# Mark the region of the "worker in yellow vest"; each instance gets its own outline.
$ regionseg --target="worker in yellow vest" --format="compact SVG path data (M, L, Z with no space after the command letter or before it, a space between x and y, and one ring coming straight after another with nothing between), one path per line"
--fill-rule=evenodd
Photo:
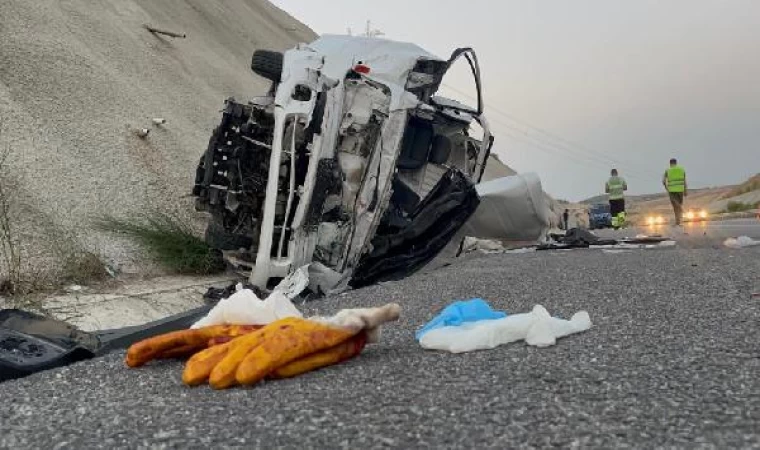
M618 175L617 169L611 169L611 175L605 186L605 191L608 195L612 225L616 229L621 228L625 222L625 206L624 193L627 189L626 181Z
M676 158L670 159L670 166L666 171L663 177L663 185L667 190L674 212L676 225L680 225L682 220L684 198L687 196L687 187L685 170L678 164Z

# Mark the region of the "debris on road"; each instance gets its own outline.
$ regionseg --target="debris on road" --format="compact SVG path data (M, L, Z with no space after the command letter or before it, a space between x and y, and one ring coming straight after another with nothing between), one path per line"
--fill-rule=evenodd
M622 240L617 244L611 245L595 246L595 248L599 248L603 250L623 250L646 249L671 248L677 245L676 241L667 239L669 240L663 240L657 243L648 244L644 243L633 243L629 241Z
M587 248L592 245L615 245L618 241L614 239L603 239L587 230L578 228L572 228L562 235L558 234L550 234L551 241L537 246L537 250L553 250L560 249Z
M73 363L104 355L113 351L125 349L136 342L154 336L186 329L210 310L207 305L141 325L87 332L64 321L17 309L0 309L0 382L23 377L42 371L69 365ZM175 349L174 353L181 353L180 349ZM164 357L172 357L170 353Z
M631 249L610 249L604 248L606 249L602 249L602 252L606 254L618 254L631 253Z
M542 305L536 305L530 313L508 315L502 318L485 319L470 321L463 321L457 324L442 326L438 326L440 319L436 318L418 333L417 338L421 346L426 349L447 351L453 353L460 353L486 349L492 349L498 346L522 340L531 346L544 347L554 345L558 338L588 330L592 325L589 315L586 311L577 312L568 320L552 317Z
M130 367L139 367L152 359L170 357L189 357L183 373L183 382L191 387L208 382L214 389L223 389L238 385L253 385L266 378L287 378L341 362L356 356L362 351L367 343L378 342L380 325L399 319L400 305L389 304L378 308L345 309L330 317L314 317L307 319L291 317L276 320L259 328L239 326L213 326L170 333L145 340L132 345L128 351L125 363Z
M589 231L582 229L571 229L564 235L554 234L549 236L553 241L538 246L536 250L562 250L578 248L621 249L642 249L663 248L672 247L676 245L675 241L667 237L639 235L633 238L611 239L602 239Z
M724 245L729 248L736 249L754 246L760 245L760 241L751 238L747 236L741 236L737 238L729 238L724 241Z
M21 310L3 308L0 312L0 382L23 377L40 371L62 366L94 357L100 344L95 336L81 331L66 323Z
M468 237L463 241L461 253L470 253L476 251L485 254L513 254L530 253L540 250L558 250L556 251L591 248L601 249L606 253L614 254L620 253L624 250L664 248L673 247L677 245L675 241L667 237L639 235L633 238L611 239L604 239L587 230L574 228L564 234L554 233L550 234L548 241L537 245L531 245L515 248L510 248L499 240L479 239Z
M476 251L485 254L512 254L531 253L536 251L535 246L511 248L497 240L473 238L474 237L465 237L462 248L462 253L471 253Z

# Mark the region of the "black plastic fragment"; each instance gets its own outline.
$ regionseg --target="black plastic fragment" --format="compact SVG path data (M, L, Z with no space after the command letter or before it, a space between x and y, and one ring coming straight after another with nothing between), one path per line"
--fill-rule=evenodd
M153 336L188 328L210 311L212 305L205 305L198 308L142 325L88 333L64 322L21 310L13 309L0 310L0 382L24 377L42 371L64 366L115 351L125 349L134 343Z
M475 211L480 201L474 186L460 171L450 169L410 216L408 225L401 229L389 225L390 212L386 213L385 219L372 241L373 251L362 258L350 283L353 288L363 287L377 282L401 279L415 272L437 256Z
M62 366L94 357L101 346L99 338L92 334L84 332L66 323L28 312L15 309L0 310L0 382L23 377L40 371Z

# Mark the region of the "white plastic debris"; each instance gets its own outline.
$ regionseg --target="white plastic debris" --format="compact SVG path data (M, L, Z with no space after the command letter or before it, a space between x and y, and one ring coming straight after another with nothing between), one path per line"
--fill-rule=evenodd
M228 298L222 300L210 310L207 316L192 325L193 329L214 325L265 325L280 319L291 317L304 317L291 300L301 293L308 286L308 266L304 266L282 280L269 296L264 300L259 299L253 291L248 289L239 289L243 286L238 285L238 290Z
M514 254L531 253L536 251L535 247L530 247L510 248L506 246L501 242L497 240L485 239L481 239L470 237L465 237L463 248L464 253L469 253L475 251L485 254Z
M509 254L517 254L532 253L536 252L536 248L534 247L524 247L522 248L518 248L514 249L506 250L502 253Z
M737 238L728 238L724 243L725 246L729 248L736 249L760 245L760 241L751 238L747 236L741 236Z
M590 248L597 249L602 249L603 251L610 250L623 250L646 249L657 249L675 247L677 242L674 240L666 240L658 243L650 244L621 243L611 245L595 245Z
M264 301L259 299L252 290L243 288L241 283L236 286L237 291L228 298L220 301L204 318L191 326L195 329L207 326L228 324L241 325L265 325L286 317L304 317L291 301L309 285L308 266L304 266L283 280ZM364 329L367 333L367 341L370 343L379 342L380 328L384 323L399 320L401 308L398 304L390 303L381 307L348 309L344 309L331 316L313 316L308 319L339 327L347 328L357 332Z
M491 349L504 344L525 340L528 345L543 347L554 345L558 338L588 330L592 325L589 315L585 310L575 313L570 320L566 320L552 317L542 305L536 305L530 313L514 314L501 319L476 321L467 323L457 326L447 326L434 329L425 333L419 340L422 347L428 349L447 351L453 353L460 353L486 349Z
M152 120L155 125L162 125L166 123L166 119L162 118L154 118Z

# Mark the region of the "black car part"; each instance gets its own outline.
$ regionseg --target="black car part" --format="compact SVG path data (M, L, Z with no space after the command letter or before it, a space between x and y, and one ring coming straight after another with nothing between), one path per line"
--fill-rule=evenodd
M187 328L208 313L212 306L209 304L189 311L143 325L100 331L91 333L82 331L64 322L17 309L8 309L0 310L0 382L20 378L42 371L64 366L108 353L115 350L125 349L135 342L157 335Z
M20 310L7 309L0 311L0 381L23 377L36 372L73 363L94 357L101 344L97 336L79 330L65 323Z
M221 123L214 131L209 141L208 148L200 160L196 170L195 185L192 192L196 198L196 210L209 212L211 216L206 233L207 242L215 248L222 250L234 250L251 247L258 239L258 229L265 197L271 151L274 119L264 107L237 103L232 97L225 101Z
M274 93L278 84L281 81L284 55L280 52L267 50L256 50L253 55L251 63L251 68L253 72L272 82L270 92Z
M372 242L372 251L361 259L350 283L353 288L363 287L377 282L401 279L414 273L440 253L454 235L476 210L479 200L475 187L461 172L450 168L425 199L408 215L399 208L389 208L382 221ZM403 203L409 205L409 201Z

